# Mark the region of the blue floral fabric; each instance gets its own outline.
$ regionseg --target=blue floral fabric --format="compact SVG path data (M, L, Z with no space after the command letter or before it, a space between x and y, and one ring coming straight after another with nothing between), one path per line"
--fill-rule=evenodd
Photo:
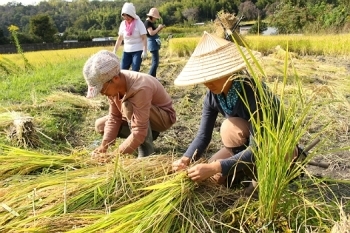
M219 94L217 95L219 102L220 105L226 114L231 115L232 115L233 109L234 109L238 99L240 98L240 93L242 92L242 88L241 83L237 81L233 81L233 82L229 91L228 90L227 98L225 98L224 94Z

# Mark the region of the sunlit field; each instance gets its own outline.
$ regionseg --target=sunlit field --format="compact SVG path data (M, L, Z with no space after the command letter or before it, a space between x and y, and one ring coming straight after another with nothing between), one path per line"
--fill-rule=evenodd
M250 35L246 37L248 43L253 50L257 50L266 54L270 52L274 48L278 45L285 49L288 44L289 51L294 52L300 55L317 55L336 56L340 56L345 57L350 56L350 34L339 34L335 35L284 35L262 36L256 36Z
M322 36L312 35L279 35L267 36L247 35L244 38L251 49L267 54L273 52L277 45L286 50L288 45L288 50L303 56L306 55L316 55L339 56L345 57L350 56L350 34L340 34L338 35L326 35ZM28 52L24 54L33 66L44 66L48 64L65 62L70 59L77 59L84 58L102 49L112 50L112 47L93 47L89 48L73 49L48 51ZM176 38L169 40L167 54L182 57L190 55L201 37L192 37L190 38ZM21 55L15 54L0 54L0 61L5 58L15 62L22 67L24 63ZM119 55L121 55L121 50L119 50Z
M40 67L54 64L68 62L71 60L75 60L85 58L102 49L113 50L111 46L109 47L95 47L75 49L57 50L53 50L33 52L26 52L25 57L29 60L30 64L36 67ZM15 63L21 67L25 66L21 54L0 54L0 61L5 58L15 62Z
M350 166L350 101L350 79L349 60L350 54L349 35L309 36L292 35L288 36L246 36L245 40L252 49L261 52L263 56L251 70L252 78L257 82L262 79L280 97L286 112L286 125L282 131L272 128L268 120L264 123L267 128L261 138L257 137L258 145L264 149L256 151L259 177L257 195L243 196L242 190L248 183L243 183L231 188L215 185L209 180L197 184L187 178L186 173L171 173L171 163L183 154L196 134L201 116L202 101L206 90L205 86L175 87L173 83L198 43L199 37L169 39L162 44L158 78L172 97L178 120L167 132L162 132L155 142L156 154L138 161L134 155L115 154L113 150L122 142L117 140L115 146L110 149L106 161L91 160L90 153L102 138L94 130L94 120L108 113L108 106L105 97L101 96L93 100L85 98L87 87L81 72L87 57L102 49L112 50L111 46L64 50L29 52L23 55L34 68L26 70L22 55L12 54L0 55L0 177L0 232L43 232L47 233L66 232L172 232L176 233L219 232L296 232L300 233L313 232L345 233L350 227L350 174L348 170ZM298 141L303 148L317 138L321 141L311 150L307 160L296 163L295 169L288 170L290 164L281 158L280 153L286 154ZM203 161L222 147L219 131L220 116ZM141 71L147 73L151 63L150 56L142 62ZM310 160L328 164L327 168L311 166L306 163ZM118 57L123 53L120 47Z

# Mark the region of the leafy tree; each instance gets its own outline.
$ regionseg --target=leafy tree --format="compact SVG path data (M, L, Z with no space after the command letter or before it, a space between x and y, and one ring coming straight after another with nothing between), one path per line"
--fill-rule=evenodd
M45 42L53 42L54 40L54 36L57 32L57 29L53 23L52 19L49 15L45 14L38 14L30 19L30 32L39 37Z
M268 6L276 2L275 0L257 0L258 1L254 4L261 10L264 9Z
M260 34L267 29L267 23L264 22L260 20L258 21L250 28L249 33L252 34L258 34L258 33Z
M42 42L42 39L39 37L33 34L23 33L19 32L18 34L17 32L18 41L19 39L20 44L27 44L34 43L38 43Z
M278 8L277 9L275 13L272 17L270 24L278 29L278 33L283 34L298 33L302 32L302 30L307 21L308 14L304 8L297 7L290 4L285 4Z
M5 37L4 32L1 28L0 30L0 44L7 44L9 41L7 37Z
M167 2L159 8L160 14L162 15L163 23L167 25L172 25L183 21L184 18L183 17L182 13L183 5L179 2Z
M317 4L308 4L306 9L308 13L309 17L305 30L315 33L323 31L323 32L327 31L331 28L333 32L337 32L341 30L346 21L347 16L349 15L343 6L339 6L335 7L333 5L321 2Z
M245 1L239 5L239 12L244 16L246 20L255 20L259 18L262 14L262 11L259 10L252 1Z
M88 16L84 15L82 15L74 22L73 26L74 28L83 30L87 30L94 27L97 23L96 20L92 19Z
M339 0L339 6L343 6L346 8L344 10L348 12L350 11L350 0Z
M193 23L197 21L198 13L199 13L199 9L195 7L193 8L188 8L182 11L182 15L186 18L188 22Z
M266 5L264 9L264 14L265 18L266 16L268 17L273 15L278 9L280 5L280 3L278 2L274 2L274 3Z

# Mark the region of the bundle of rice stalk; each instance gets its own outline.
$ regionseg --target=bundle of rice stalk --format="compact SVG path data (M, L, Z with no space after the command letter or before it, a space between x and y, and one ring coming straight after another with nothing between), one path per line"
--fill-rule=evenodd
M68 165L75 167L80 167L82 162L80 158L74 155L46 155L39 152L27 150L0 144L0 175L3 179L13 175L23 175L30 174L36 171L41 171L44 169L61 169Z
M214 33L219 36L223 38L224 36L224 30L222 26L223 25L226 29L231 29L235 25L238 20L238 18L233 14L225 12L222 10L217 13L217 17L220 19L215 19L214 23L216 32ZM221 24L222 22L222 25Z
M66 213L69 198L79 194L81 190L86 190L92 187L96 187L106 180L106 176L110 173L105 167L92 167L92 168L72 170L68 170L39 176L35 179L22 180L6 188L5 195L0 196L0 202L9 208L0 211L0 232L4 231L9 232L12 228L13 232L18 232L22 229L35 226L36 223L52 217L57 213L54 210L60 209L59 213ZM93 198L86 203L92 208L94 207Z
M13 142L18 146L29 147L37 147L39 142L33 122L33 118L28 116L22 113L13 111L9 111L0 114L0 129L6 129L8 139Z
M11 125L7 131L7 135L8 139L14 143L16 145L20 147L26 147L24 148L30 147L34 148L38 146L39 144L39 139L37 134L36 129L34 126L33 119L32 117L19 117L15 119L14 118L13 125Z
M169 165L169 156L159 156L159 158L149 157L143 160L127 159L117 158L114 164L110 165L105 168L110 171L106 173L104 177L96 178L96 182L83 188L78 186L75 192L68 195L66 203L53 207L54 214L59 214L67 212L73 212L77 210L100 208L102 207L107 209L107 213L140 198L150 191L141 189L143 188L164 181L164 177L167 173L169 169L164 169L164 165L160 165L166 161Z
M97 109L101 107L101 102L99 101L93 100L86 98L83 96L77 95L70 93L61 91L57 91L45 98L48 102L47 101L46 105L55 104L56 106L57 102L64 103L66 103L78 108L90 108Z
M161 183L143 189L152 190L152 192L137 201L124 206L89 226L71 231L69 232L97 232L103 230L103 232L171 232L174 218L181 213L178 212L181 208L182 203L191 196L196 185L195 183L189 180L185 172L174 175L169 175L170 179Z
M7 111L7 112L0 113L0 129L4 129L13 124L14 120L18 118L24 117L24 114L20 112L11 111Z
M15 187L6 191L13 193L13 199L5 198L1 200L14 210L19 213L20 217L15 218L10 212L7 215L0 219L0 223L8 222L4 229L18 232L29 228L45 231L53 228L46 219L56 217L62 214L73 213L77 211L86 211L103 209L105 213L139 199L150 191L141 189L147 186L163 181L164 178L158 178L164 176L167 170L159 164L165 161L169 161L169 156L160 157L158 159L150 157L141 161L128 159L122 163L117 160L115 164L109 164L95 168L72 170L53 174L49 177L38 179L23 184L26 188L18 192ZM29 205L27 196L32 196L35 196L35 215ZM33 193L35 189L35 195Z
M118 157L119 161L118 162L127 175L128 173L131 181L132 180L134 183L139 181L143 183L148 180L159 179L164 179L164 175L168 174L171 170L171 165L173 160L172 156L166 155L154 155L156 156L151 156L141 159L134 159ZM142 185L145 187L151 185L150 184Z

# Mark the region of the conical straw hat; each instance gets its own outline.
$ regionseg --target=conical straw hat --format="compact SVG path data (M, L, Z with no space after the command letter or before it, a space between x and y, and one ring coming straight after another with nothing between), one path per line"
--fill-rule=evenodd
M185 66L177 78L175 79L174 84L178 86L184 86L204 83L216 80L232 74L245 68L246 64L236 44L205 32L204 33L193 53ZM241 47L242 52L248 61L251 60L251 56L246 48Z

